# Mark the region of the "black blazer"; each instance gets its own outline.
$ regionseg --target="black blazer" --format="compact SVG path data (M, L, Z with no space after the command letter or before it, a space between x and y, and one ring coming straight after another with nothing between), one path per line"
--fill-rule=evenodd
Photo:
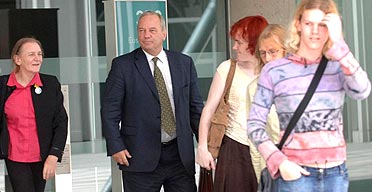
M55 76L40 74L40 78L42 82L43 86L40 86L42 90L42 94L36 94L34 85L30 87L35 114L39 142L40 148L41 158L44 162L48 155L54 155L58 157L58 161L61 161L67 137L67 132L68 118L63 103L63 96L61 90L61 85ZM4 106L5 102L15 89L15 87L10 87L6 85L9 77L9 75L0 76L0 128L1 139L0 142L0 154L1 158L6 158L8 150L9 138L7 127L6 118L4 112Z
M119 168L126 171L141 172L149 172L154 170L158 164L161 151L161 112L159 98L155 82L145 55L142 49L138 48L130 53L118 57L113 59L111 69L106 80L104 97L102 102L101 115L103 132L106 138L107 152L109 156L126 149L131 153L132 157L129 161L129 167L123 166ZM197 136L200 117L203 106L202 100L197 83L197 75L194 64L191 58L183 54L171 51L165 50L168 60L171 75L175 108L177 141L179 153L183 164L190 174L195 174L195 168L194 145L193 134ZM119 122L121 122L121 129L119 129Z

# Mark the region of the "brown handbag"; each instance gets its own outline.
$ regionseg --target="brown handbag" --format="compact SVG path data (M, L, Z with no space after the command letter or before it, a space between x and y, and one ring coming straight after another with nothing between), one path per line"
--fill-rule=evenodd
M231 60L231 65L227 76L223 94L223 97L221 97L219 104L215 112L212 117L211 122L211 124L208 135L208 149L209 151L212 155L214 159L217 159L224 134L228 125L228 119L227 115L229 110L230 104L229 106L228 100L231 86L235 71L236 66L236 62L235 60Z
M212 171L204 168L200 167L199 178L198 192L213 192L213 178Z

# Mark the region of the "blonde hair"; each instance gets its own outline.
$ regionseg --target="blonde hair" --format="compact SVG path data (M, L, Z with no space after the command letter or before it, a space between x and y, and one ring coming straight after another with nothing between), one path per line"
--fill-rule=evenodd
M299 31L297 29L296 24L301 21L303 13L307 10L316 9L318 9L322 11L326 14L333 13L339 15L336 4L333 0L302 0L298 6L293 19L289 26L288 33L288 37L286 43L285 41L285 46L288 52L292 52L294 53L298 51L300 44L300 39L301 35ZM333 43L329 38L323 48L323 55L332 45Z
M286 51L284 44L285 40L285 34L286 32L282 25L276 24L269 24L262 32L259 37L257 42L258 42L256 47L255 50L255 54L258 59L259 59L259 71L258 71L259 73L264 65L264 62L261 57L259 52L259 48L261 45L262 41L268 39L272 39Z

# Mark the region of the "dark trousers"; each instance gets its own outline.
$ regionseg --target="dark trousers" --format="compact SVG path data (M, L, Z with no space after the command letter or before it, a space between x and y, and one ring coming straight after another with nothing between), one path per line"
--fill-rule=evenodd
M191 175L188 173L183 165L179 156L177 142L166 145L162 145L160 161L156 169L152 172L130 172L122 171L123 178L124 192L159 192L163 185L165 192L196 192L195 175Z
M5 160L5 161L8 173L12 187L14 192L43 192L45 188L46 182L47 181L43 179L43 170L44 164L43 162L27 163L17 162L6 159Z

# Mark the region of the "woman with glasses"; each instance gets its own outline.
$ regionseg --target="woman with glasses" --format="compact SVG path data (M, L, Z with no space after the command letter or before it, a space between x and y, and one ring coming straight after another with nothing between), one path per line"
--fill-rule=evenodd
M345 164L346 158L346 144L343 133L343 107L346 94L353 99L363 100L369 96L371 89L371 84L367 75L353 55L343 37L342 30L342 23L335 2L331 0L302 0L299 4L289 28L289 37L285 44L289 53L286 57L270 62L263 67L258 83L257 91L250 112L247 126L249 137L255 144L267 163L268 170L275 181L277 191L284 192L300 191L305 192L324 192L328 191L347 192L349 184L348 177L348 171ZM267 116L272 105L275 104L280 122L280 133L283 134L296 109L306 93L323 55L328 58L327 66L316 90L305 110L280 151L270 138L265 128Z
M260 57L261 65L261 66L273 60L284 57L286 51L284 47L285 35L285 30L281 25L277 24L269 24L261 34L258 40L258 42L256 48L256 54L259 59Z
M286 52L284 46L285 34L285 30L281 25L277 24L269 24L260 35L258 39L257 45L255 51L256 57L259 58L259 65L260 69L267 63L274 60L284 57ZM276 114L276 110L273 105L267 120L268 124L266 128L269 136L270 136L274 143L278 143L279 131L279 123L278 118ZM262 169L266 167L266 163L256 148L257 147L250 147L251 151L252 161L258 181L260 180L260 173ZM254 82L250 84L247 89L247 101L246 103L248 112L250 108L257 88L258 76Z
M228 114L228 126L224 137L222 143L217 161L217 166L207 146L207 138L211 122L212 116L216 109L223 94L226 79L231 64L231 60L224 61L218 67L213 79L209 92L208 98L202 112L199 128L199 141L196 160L199 165L209 170L215 168L214 192L223 192L227 191L242 192L257 192L257 181L251 159L250 148L253 144L249 140L246 134L247 129L246 122L248 111L246 107L246 97L247 87L254 82L258 75L259 69L259 61L255 54L255 49L259 35L268 24L267 20L261 16L248 16L233 24L230 31L230 35L234 41L233 49L236 53L236 58L237 62L228 100L230 107Z

